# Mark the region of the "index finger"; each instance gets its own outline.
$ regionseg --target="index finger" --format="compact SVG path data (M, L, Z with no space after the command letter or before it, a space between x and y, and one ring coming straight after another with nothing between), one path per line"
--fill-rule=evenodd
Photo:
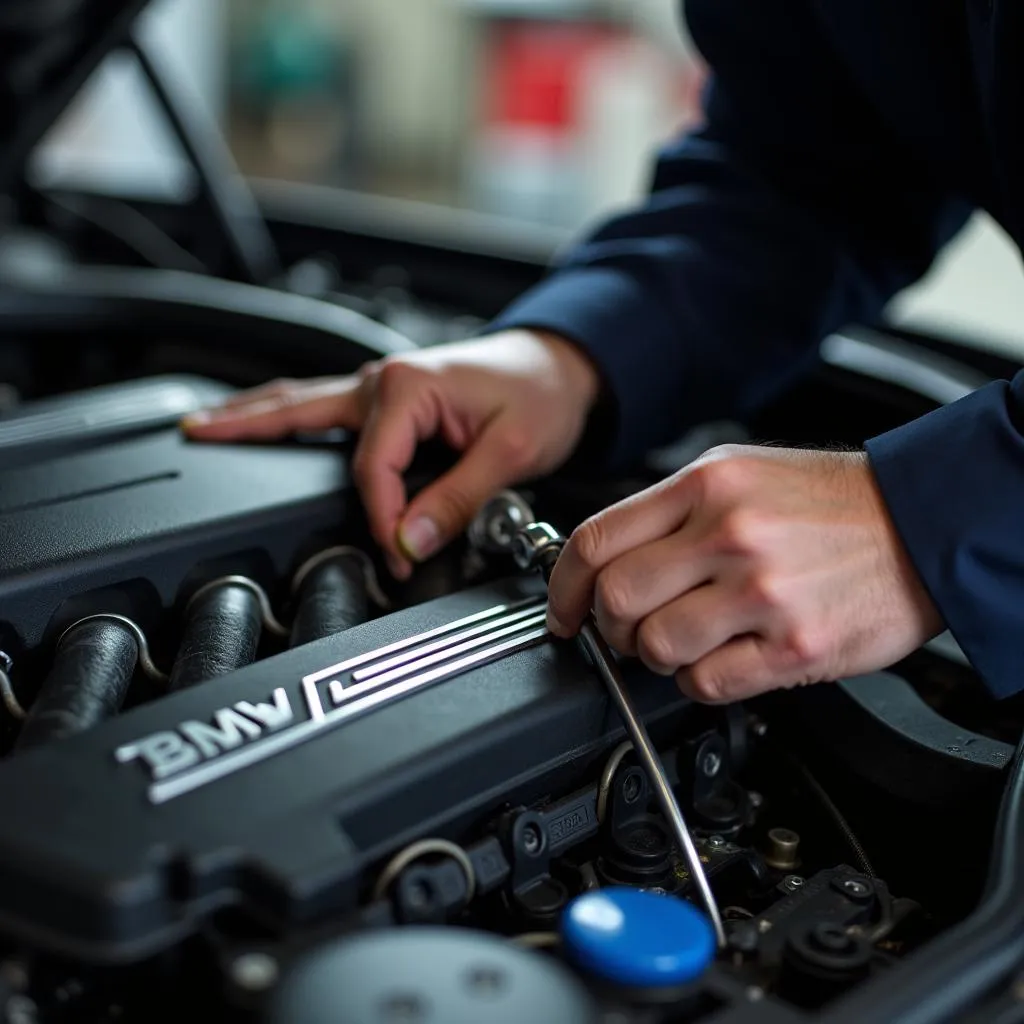
M264 394L254 393L250 399L188 415L182 420L181 427L188 436L200 440L223 441L268 440L283 437L295 432L322 430L336 427L358 429L362 418L358 393L360 381L355 377L335 378Z
M587 520L569 538L554 567L549 583L548 606L548 628L557 635L565 637L575 634L592 607L595 582L602 569L617 558L638 547L669 535L682 525L691 511L685 495L675 479L659 483L610 507Z

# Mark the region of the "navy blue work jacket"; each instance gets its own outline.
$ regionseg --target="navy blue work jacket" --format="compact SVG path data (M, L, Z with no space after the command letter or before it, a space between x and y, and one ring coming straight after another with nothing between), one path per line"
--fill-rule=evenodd
M712 71L703 125L661 152L645 204L607 221L580 242L540 285L515 302L493 326L532 326L562 333L589 352L603 373L617 410L611 456L618 462L678 437L701 419L745 415L772 397L812 364L821 339L846 324L877 322L887 299L922 275L975 208L987 209L1020 245L1024 238L1024 0L688 0L684 11L693 38ZM1024 689L1024 377L1023 373L867 443L866 447L889 508L914 564L952 632L995 696Z

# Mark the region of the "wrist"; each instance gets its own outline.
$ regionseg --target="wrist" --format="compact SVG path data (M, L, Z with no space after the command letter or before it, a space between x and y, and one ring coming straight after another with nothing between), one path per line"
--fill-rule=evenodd
M584 413L589 413L597 402L602 390L601 377L596 365L584 350L564 336L551 332L540 330L529 331L544 347L554 360L558 368L558 374L581 405Z

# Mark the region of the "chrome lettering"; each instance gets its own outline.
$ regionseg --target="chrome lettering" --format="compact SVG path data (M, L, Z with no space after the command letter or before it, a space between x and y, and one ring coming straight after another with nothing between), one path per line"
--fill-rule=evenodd
M123 764L139 758L145 763L154 779L162 779L193 766L202 759L199 751L175 732L164 731L155 733L143 739L121 747L115 751L115 758Z
M294 720L294 714L286 689L278 687L274 690L271 696L273 703L260 702L255 704L247 701L237 702L234 706L238 711L261 724L265 728L270 731L278 729L288 724Z
M252 739L259 738L262 727L233 708L224 708L214 714L214 724L191 721L181 724L178 729L207 759L242 745L246 738Z

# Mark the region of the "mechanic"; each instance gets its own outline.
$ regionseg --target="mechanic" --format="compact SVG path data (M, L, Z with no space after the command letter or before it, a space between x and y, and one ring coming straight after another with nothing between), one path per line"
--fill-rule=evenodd
M1024 235L1024 1L1017 0L689 0L690 32L712 71L702 126L661 153L647 203L600 226L490 327L486 336L368 365L356 377L269 385L186 422L191 437L214 440L255 439L338 425L361 432L353 469L375 533L398 577L464 529L476 509L498 489L557 469L581 446L614 466L677 437L699 421L748 414L812 365L819 341L843 324L877 321L889 297L921 276L975 208L987 208L1020 243ZM572 635L590 606L607 641L705 702L730 701L773 688L832 679L888 666L948 626L996 697L1024 687L1024 372L845 453L741 445L714 449L673 477L598 514L573 533L550 582L549 626L559 636ZM453 469L407 503L402 476L418 443L437 434L463 455Z

